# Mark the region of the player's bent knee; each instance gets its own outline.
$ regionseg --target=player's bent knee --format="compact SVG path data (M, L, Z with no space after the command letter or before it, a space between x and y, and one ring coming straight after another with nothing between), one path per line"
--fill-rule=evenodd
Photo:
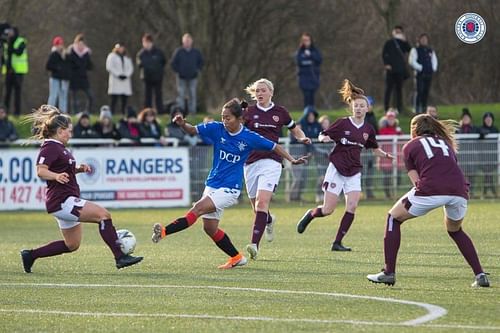
M204 224L203 228L206 234L211 237L216 233L218 228L217 226Z
M73 241L69 242L65 242L66 247L68 248L70 252L73 252L79 249L80 245L80 242L78 241Z

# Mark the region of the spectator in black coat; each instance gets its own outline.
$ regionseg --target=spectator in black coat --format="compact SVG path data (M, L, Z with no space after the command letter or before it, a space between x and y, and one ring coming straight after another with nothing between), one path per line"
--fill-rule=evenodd
M313 42L312 37L309 33L303 33L301 37L301 41L296 54L296 62L298 70L297 74L298 76L299 86L303 93L304 99L304 107L311 106L315 106L314 96L320 84L320 66L322 62L322 57L320 51L315 46Z
M140 133L141 138L149 138L160 139L162 133L160 125L157 119L157 113L155 109L151 108L145 108L139 113L138 117Z
M477 148L478 147L478 143L477 139L460 139L460 152L457 156L459 164L466 178L470 185L469 188L469 193L470 197L474 197L476 188L475 179L476 174L481 168L480 155L481 155ZM479 133L479 129L472 124L472 117L468 108L463 108L461 118L459 122L460 126L457 130L457 133L462 134L470 134Z
M59 110L65 113L68 113L68 96L71 73L71 67L64 45L63 37L57 36L53 40L52 45L53 45L45 68L50 72L49 85L49 91L48 104L58 107Z
M133 140L137 143L140 141L140 129L139 124L137 118L137 113L131 106L127 106L127 111L126 118L120 120L118 126L118 130L121 138L125 138Z
M395 91L396 104L395 106L399 112L403 112L403 102L402 91L404 81L410 77L410 74L407 67L407 55L411 48L410 44L406 40L402 26L395 26L392 32L392 38L385 42L383 49L382 56L386 73L384 103L384 110L387 111L391 105L390 104L391 96L394 89Z
M100 110L100 116L98 121L94 125L94 130L99 138L111 139L120 140L121 136L116 125L114 124L111 111L108 105L103 105Z
M85 111L92 112L94 96L90 88L87 72L93 69L93 64L91 60L91 51L85 43L85 39L83 34L78 34L75 38L73 44L68 47L68 59L71 65L70 87L72 98L72 112L75 113ZM79 108L80 100L78 94L80 90L86 95L87 99L86 106L82 108L80 106Z
M490 111L483 114L483 125L479 128L480 138L484 140L481 144L480 149L480 165L484 176L483 185L483 195L487 194L488 190L490 190L495 198L497 197L497 190L496 192L497 182L498 154L497 139L487 139L484 137L488 134L499 133L498 128L494 124L494 115Z
M98 136L97 132L95 131L90 122L90 117L88 113L87 112L83 112L78 115L78 121L76 125L74 126L73 131L73 137L76 138L82 139L93 138L97 138Z
M182 108L178 106L175 106L172 111L170 116L172 121L165 127L165 137L175 138L179 139L179 145L188 145L192 146L196 145L198 140L197 136L191 136L184 131L176 122L172 122L176 115L181 115L185 116ZM205 143L210 144L209 141Z
M16 129L14 125L8 118L7 112L5 107L0 105L0 142L9 142L14 141L18 139L18 137Z
M164 75L164 68L166 64L166 58L161 50L154 46L152 35L147 33L142 37L142 44L143 48L137 53L136 60L137 65L140 69L140 74L145 86L145 93L144 108L149 108L153 107L153 91L155 96L155 108L159 113L163 113L162 82Z
M173 54L171 62L171 67L176 74L177 89L178 91L177 104L184 107L186 98L187 100L188 109L186 111L192 114L196 113L197 101L197 77L204 64L203 58L200 51L192 46L193 42L192 36L188 33L185 33L182 38L182 46L176 49Z

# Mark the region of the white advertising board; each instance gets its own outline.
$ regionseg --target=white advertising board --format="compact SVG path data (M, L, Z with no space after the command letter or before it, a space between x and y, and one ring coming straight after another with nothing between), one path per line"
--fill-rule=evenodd
M81 198L91 200L109 208L158 207L167 207L186 206L190 204L189 169L189 154L187 148L161 147L97 147L93 148L75 148L71 150L77 163L85 163L91 166L93 172L85 174L78 174L77 178L81 192ZM40 210L45 209L45 182L36 176L36 158L38 153L38 149L5 149L0 151L0 210Z

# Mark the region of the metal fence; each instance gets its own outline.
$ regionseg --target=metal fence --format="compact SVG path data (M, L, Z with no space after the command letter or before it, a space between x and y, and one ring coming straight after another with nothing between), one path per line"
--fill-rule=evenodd
M288 138L282 138L280 141L293 156L310 155L308 165L292 166L288 163L285 164L275 199L290 202L296 201L303 202L322 202L323 194L321 188L322 180L329 163L328 156L333 147L331 143L325 144L316 142L310 147L300 144L292 144ZM394 161L379 159L369 150L362 150L362 186L364 199L394 199L408 191L411 186L402 158L402 147L411 138L407 135L399 136L376 136L381 148L397 157ZM500 147L500 136L492 133L481 140L477 134L457 135L459 146L459 152L458 156L459 164L471 185L471 197L476 198L496 198L500 183L500 167L499 163ZM210 146L196 146L190 148L192 200L196 200L200 197L204 187L204 182L212 163L212 150Z
M302 144L291 144L289 138L282 138L280 141L293 156L310 155L309 164L292 167L289 163L285 163L279 187L275 196L276 200L290 201L317 202L322 201L322 192L321 187L323 176L329 163L328 154L332 148L332 144L315 143L309 147ZM500 135L491 134L482 139L475 133L465 135L457 135L459 146L458 160L460 165L471 185L471 194L473 198L480 198L497 197L497 192L499 188L500 172L499 158L500 152ZM394 199L407 191L411 186L402 161L402 147L409 139L408 134L399 136L377 136L378 144L385 150L398 157L392 162L386 159L379 160L368 150L363 150L362 157L363 170L362 175L362 186L365 199ZM199 145L189 148L190 158L190 167L191 197L193 201L199 199L204 189L204 183L212 164L213 150L211 146ZM103 145L112 147L116 145L132 144L128 141L117 142L107 139L71 139L70 144L74 146ZM149 139L141 143L148 145L161 145L157 141ZM27 142L21 139L8 145L18 146ZM170 140L166 143L172 146L177 146L178 140Z

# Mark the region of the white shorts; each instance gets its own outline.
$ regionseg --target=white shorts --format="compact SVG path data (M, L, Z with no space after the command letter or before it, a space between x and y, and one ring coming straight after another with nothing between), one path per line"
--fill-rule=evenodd
M358 173L352 176L344 176L339 173L331 161L325 174L323 185L323 191L327 191L334 194L338 196L342 191L345 193L349 193L354 191L361 192L361 173Z
M465 217L467 210L467 200L461 196L447 195L425 196L415 196L415 187L406 194L400 200L405 206L409 213L414 216L422 216L434 209L439 207L444 206L445 216L452 220L458 221L463 219Z
M203 218L215 219L220 220L223 214L224 209L229 207L237 203L240 195L241 191L236 189L224 188L215 189L207 186L203 193L203 197L207 196L211 199L217 211L202 215L202 219Z
M248 197L252 199L256 197L259 190L263 190L273 192L275 191L278 185L282 170L282 164L272 159L263 159L244 166L244 176Z
M79 224L80 224L79 219L79 215L78 208L81 208L85 205L87 201L74 196L69 196L61 205L61 210L52 213L59 225L59 229L69 229Z

